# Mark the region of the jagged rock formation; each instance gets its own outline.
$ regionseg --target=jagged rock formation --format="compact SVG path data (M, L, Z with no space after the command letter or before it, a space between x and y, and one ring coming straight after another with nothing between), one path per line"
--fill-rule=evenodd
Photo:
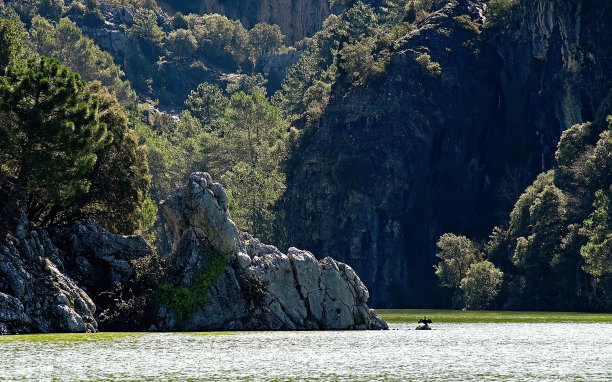
M184 322L178 322L176 313L164 305L160 308L155 328L163 330L216 330L343 329L363 329L386 328L386 324L365 304L370 294L351 267L327 257L319 262L310 252L290 248L285 255L273 246L262 244L257 239L237 230L229 215L227 208L227 197L221 185L213 182L207 173L192 173L187 185L178 189L161 204L161 211L175 231L176 242L173 253L168 260L169 266L165 277L175 286L188 288L192 287L197 277L211 265L211 254L223 257L227 264L224 271L211 288L208 303L200 307Z
M96 332L97 323L94 317L96 310L95 304L83 289L76 285L72 279L59 270L65 263L45 230L34 226L22 214L17 219L14 229L9 230L3 229L0 233L0 334L7 334L41 332Z
M290 242L318 253L326 253L352 265L372 292L372 304L378 307L429 306L442 303L433 271L437 239L443 232L453 232L483 238L503 219L522 190L538 173L552 166L556 144L562 131L573 124L593 119L612 86L612 40L610 22L611 3L592 0L523 0L512 10L509 28L487 29L483 27L486 2L462 0L434 1L430 16L418 24L416 29L392 44L390 62L382 76L365 84L352 84L349 75L340 73L321 123L299 152L299 164L289 178L285 209ZM425 53L442 68L440 76L423 65Z

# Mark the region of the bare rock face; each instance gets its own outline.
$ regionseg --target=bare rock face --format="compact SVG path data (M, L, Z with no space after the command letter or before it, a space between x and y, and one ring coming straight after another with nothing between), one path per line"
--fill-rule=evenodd
M209 267L211 253L222 256L226 262L225 270L210 287L208 302L200 307L184 323L177 319L177 314L166 306L160 307L154 329L169 330L252 330L349 329L386 329L387 325L366 303L369 296L367 289L350 266L327 257L319 261L311 253L291 247L285 255L273 246L264 244L246 233L237 230L227 211L227 195L220 184L213 183L208 173L192 173L187 185L177 190L161 204L161 211L174 229L177 239L165 276L175 287L193 288L194 280Z
M205 241L213 251L228 256L234 251L238 230L230 218L227 205L228 197L221 185L217 183L213 183L209 173L192 173L187 185L178 189L165 200L160 203L160 209L169 222L178 238L183 237L186 232L193 230L198 239Z
M96 307L96 318L100 330L125 331L142 330L146 325L144 317L148 298L155 293L161 272L161 265L159 259L150 246L141 236L134 235L126 236L110 233L92 219L82 222L76 222L64 229L48 229L53 242L63 259L63 271L91 297Z
M22 214L18 219L16 229L1 233L0 238L0 334L10 334L40 332L97 332L97 323L94 317L96 310L95 304L83 289L76 285L72 279L60 271L63 262L57 249L51 241L46 231L30 224Z
M279 0L249 1L241 0L233 2L214 0L202 0L200 7L201 13L218 13L223 14L232 19L239 19L246 28L252 28L256 23L265 22L278 25L283 33L287 38L288 43L297 41L312 35L320 29L322 23L332 12L327 1L313 0Z

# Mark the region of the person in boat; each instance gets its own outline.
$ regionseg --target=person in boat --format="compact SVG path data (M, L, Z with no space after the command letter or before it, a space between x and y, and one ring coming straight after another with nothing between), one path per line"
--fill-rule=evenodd
M431 330L431 327L428 325L432 323L432 320L427 318L425 315L423 318L418 321L418 325L416 329L417 330Z

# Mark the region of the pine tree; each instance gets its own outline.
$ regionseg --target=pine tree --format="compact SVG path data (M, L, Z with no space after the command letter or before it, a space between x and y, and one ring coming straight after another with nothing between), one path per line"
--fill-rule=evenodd
M57 60L41 57L10 65L0 83L0 175L14 185L4 212L13 212L18 202L22 204L30 220L44 225L54 220L57 215L73 201L88 190L90 184L83 176L96 162L96 151L111 143L112 136L100 122L97 114L98 102L91 97L79 75L60 65Z

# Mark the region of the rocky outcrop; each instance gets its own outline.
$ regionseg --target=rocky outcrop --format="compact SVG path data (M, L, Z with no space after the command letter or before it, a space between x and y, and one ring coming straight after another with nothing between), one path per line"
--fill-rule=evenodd
M292 329L363 329L386 328L386 324L365 304L369 296L367 289L351 267L328 257L319 261L310 253L291 247L285 255L273 246L264 244L246 233L238 231L230 218L227 208L227 197L221 185L213 182L207 173L192 173L187 185L177 190L161 204L161 211L175 231L177 239L173 253L168 260L166 279L178 288L192 288L197 277L211 267L211 256L222 256L226 265L222 273L214 282L209 292L208 303L201 306L181 323L176 313L167 306L160 307L154 328L164 330L269 330Z
M268 94L274 94L276 91L281 89L282 82L286 76L288 70L292 65L296 64L303 52L293 49L289 49L288 51L280 53L272 54L264 53L258 60L258 68L261 68L261 72L264 73L268 81L266 87Z
M93 220L73 223L70 227L45 229L31 225L22 213L15 221L3 218L0 241L0 334L46 332L94 332L98 330L128 331L137 330L267 330L290 329L363 329L386 328L386 324L365 304L370 294L351 267L329 258L318 261L311 253L292 248L285 254L238 230L228 214L226 191L206 173L193 173L186 186L177 190L162 203L161 209L178 238L171 256L161 261L142 237L111 234ZM164 284L188 292L213 265L213 256L222 261L220 271L204 289L198 290L198 306L186 316L179 315L172 308L192 303L184 292L171 304L164 304L161 298Z
M96 305L96 318L100 330L126 331L146 329L148 299L157 291L157 284L162 272L160 261L149 244L140 236L135 235L127 236L119 235L108 232L92 219L82 222L76 222L64 229L50 229L51 240L62 258L62 271L67 275L87 293Z
M133 54L133 47L126 32L126 30L133 26L134 18L136 11L135 7L124 6L103 2L98 2L99 8L94 11L86 11L80 7L74 7L70 9L66 16L78 25L82 30L84 35L92 39L101 49L109 52L117 63L122 64L129 56ZM160 10L156 10L158 25L166 32L173 29L167 14Z
M22 214L17 219L13 228L0 230L0 334L8 334L42 332L97 332L97 323L95 318L96 306L84 290L60 270L65 262L45 230L30 224Z
M290 176L286 194L285 213L290 243L317 253L325 253L352 265L371 291L373 304L378 307L432 306L445 303L445 293L439 289L431 266L435 263L436 241L445 231L486 239L492 227L500 224L519 195L537 174L553 165L556 144L562 131L574 124L594 119L600 105L612 87L612 40L609 15L612 5L594 0L521 0L511 11L511 25L488 29L484 27L485 1L440 0L433 2L432 13L413 30L390 46L390 61L382 76L366 83L352 83L349 74L340 73L321 123L297 152L299 164ZM440 64L441 74L427 68L427 61Z

